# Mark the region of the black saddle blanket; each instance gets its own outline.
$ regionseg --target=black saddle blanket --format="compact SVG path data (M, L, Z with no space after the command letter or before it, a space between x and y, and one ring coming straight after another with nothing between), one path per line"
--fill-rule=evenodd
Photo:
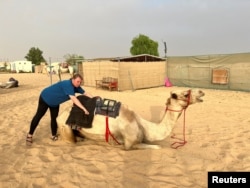
M84 95L81 95L77 96L78 99L87 110L88 110L89 114L90 115L86 115L84 112L84 111L74 104L71 110L68 118L66 122L67 125L74 126L78 126L86 128L91 128L94 115L94 111L96 106L96 102L97 98L96 97L92 98L90 98Z
M80 95L76 97L78 98L78 99L89 112L89 115L84 114L84 111L74 104L70 112L68 119L66 120L66 124L72 127L74 127L91 128L92 126L92 122L95 114L99 114L104 115L111 117L115 117L119 115L119 111L121 104L120 102L116 102L115 100L105 99L104 100L99 97L90 98L84 95Z

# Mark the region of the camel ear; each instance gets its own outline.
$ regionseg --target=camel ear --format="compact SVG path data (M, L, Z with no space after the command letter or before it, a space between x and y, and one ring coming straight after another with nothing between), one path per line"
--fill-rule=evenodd
M171 98L176 99L179 97L174 93L172 93L171 96Z

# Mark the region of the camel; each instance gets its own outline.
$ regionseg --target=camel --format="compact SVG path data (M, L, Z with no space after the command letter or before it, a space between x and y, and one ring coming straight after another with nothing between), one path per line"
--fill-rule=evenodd
M141 116L137 114L125 104L121 104L119 115L115 118L108 118L108 122L109 130L112 135L120 144L124 145L124 150L139 149L159 149L162 147L154 142L162 141L168 137L171 133L178 119L181 115L183 111L190 105L197 103L203 102L202 98L205 94L204 92L198 89L192 89L190 90L179 90L170 92L170 96L167 100L166 105L166 110L161 121L158 123L151 122L142 118ZM99 141L100 139L104 141L105 139L106 124L106 120L105 116L96 114L93 119L92 126L91 128L80 128L79 133L88 139ZM65 124L70 112L70 107L58 116L57 121L60 134L62 140L69 142L75 142L75 137L71 128L71 127Z
M47 73L48 76L50 73L54 73L54 74L58 75L58 79L61 80L61 74L64 73L68 72L70 73L70 77L72 78L74 74L74 70L75 71L73 67L74 66L68 65L68 67L67 68L63 68L60 64L61 63L55 62L53 63L51 63L51 68L49 65L45 65L44 68Z

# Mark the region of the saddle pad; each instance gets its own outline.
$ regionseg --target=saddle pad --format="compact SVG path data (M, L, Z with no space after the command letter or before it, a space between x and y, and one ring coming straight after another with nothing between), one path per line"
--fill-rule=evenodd
M97 97L91 98L88 97L84 95L81 95L77 96L78 99L84 107L88 110L89 114L89 115L84 114L84 111L74 104L72 108L71 109L68 119L66 120L66 124L70 126L77 126L85 128L91 128L94 115L94 113L96 105Z

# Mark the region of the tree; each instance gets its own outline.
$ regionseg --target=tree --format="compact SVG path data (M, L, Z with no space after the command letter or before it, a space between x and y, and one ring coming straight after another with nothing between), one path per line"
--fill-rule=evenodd
M44 53L38 48L32 47L29 51L27 55L25 57L28 61L32 61L32 64L38 65L42 62L46 62L46 61L43 56L42 54Z
M132 42L132 47L130 49L130 53L133 55L148 54L156 56L159 56L158 47L158 42L152 40L147 36L140 34L138 35L140 36L133 38Z
M65 61L70 65L76 65L77 62L84 60L84 57L82 56L80 56L76 54L66 54L68 55L64 55Z

